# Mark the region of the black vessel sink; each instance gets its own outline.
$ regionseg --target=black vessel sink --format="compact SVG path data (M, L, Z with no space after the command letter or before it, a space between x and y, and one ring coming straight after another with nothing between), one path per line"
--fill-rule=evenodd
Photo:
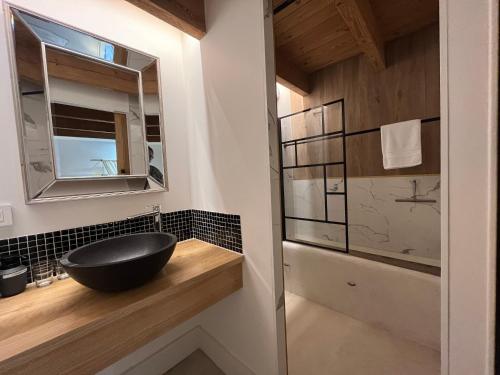
M61 264L70 276L80 283L92 289L109 292L122 291L142 285L154 277L165 265L173 254L177 241L176 236L166 233L143 233L122 236L104 240L80 247L64 255L61 260Z

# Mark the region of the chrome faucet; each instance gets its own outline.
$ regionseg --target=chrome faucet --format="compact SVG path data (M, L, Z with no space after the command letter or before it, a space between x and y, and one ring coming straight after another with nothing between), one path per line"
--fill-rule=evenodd
M154 231L157 232L161 232L161 206L158 204L152 206L152 210L127 217L127 221L128 220L144 216L153 216L154 223Z

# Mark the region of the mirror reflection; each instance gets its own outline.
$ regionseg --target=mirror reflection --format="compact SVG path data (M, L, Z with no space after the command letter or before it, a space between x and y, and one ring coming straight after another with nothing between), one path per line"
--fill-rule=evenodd
M114 43L100 39L96 37L65 26L24 12L15 10L15 11L38 37L44 43L64 48L68 50L105 61L118 63L136 70L142 70L156 59L151 57L123 47Z
M162 185L164 182L163 172L164 166L163 161L162 143L160 127L160 100L158 88L159 86L157 68L156 62L154 62L147 67L142 72L142 83L144 95L144 107L146 131L146 136L148 147L149 171L149 175Z
M17 68L20 104L22 108L21 132L23 139L24 162L26 171L26 186L29 194L36 197L53 179L53 167L51 157L51 149L49 133L48 112L45 94L43 60L42 49L38 39L24 23L20 20L18 16L14 14L13 21L14 47L16 52L15 61Z
M88 177L145 174L146 166L141 109L139 101L139 76L137 72L68 53L53 47L47 47L46 52L54 144L54 152L57 177Z
M13 51L19 87L18 95L22 120L20 126L27 200L71 194L71 190L100 193L158 189L166 186L165 161L158 60L150 56L71 28L16 9L11 8ZM77 189L70 181L95 181L104 179L116 179L117 183L86 185Z

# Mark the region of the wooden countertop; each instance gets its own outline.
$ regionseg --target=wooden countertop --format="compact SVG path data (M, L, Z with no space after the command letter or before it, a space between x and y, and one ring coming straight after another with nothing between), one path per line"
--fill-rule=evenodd
M0 373L18 374L39 373L93 373L108 366L143 345L242 287L242 255L221 248L198 240L188 240L178 244L170 261L153 281L141 287L127 291L113 294L99 292L86 288L72 279L56 280L51 286L44 288L29 287L23 294L0 300Z

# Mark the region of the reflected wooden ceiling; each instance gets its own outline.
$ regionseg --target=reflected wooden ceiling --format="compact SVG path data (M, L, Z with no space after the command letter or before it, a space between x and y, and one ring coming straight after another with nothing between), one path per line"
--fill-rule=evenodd
M388 41L413 32L438 20L439 0L273 0L277 81L305 96L309 91L309 75L332 64L362 53L367 57L377 71L386 68L384 54L384 44Z
M138 95L138 74L125 69L92 59L78 56L50 46L46 46L47 71L49 76L73 82L89 85L93 87L108 89L129 94ZM44 81L40 43L22 23L17 23L16 28L15 41L16 61L19 77L40 86L44 86ZM156 63L153 63L142 72L143 93L153 95L158 94L158 81ZM114 63L125 63L127 59L127 52L124 48L115 47Z

